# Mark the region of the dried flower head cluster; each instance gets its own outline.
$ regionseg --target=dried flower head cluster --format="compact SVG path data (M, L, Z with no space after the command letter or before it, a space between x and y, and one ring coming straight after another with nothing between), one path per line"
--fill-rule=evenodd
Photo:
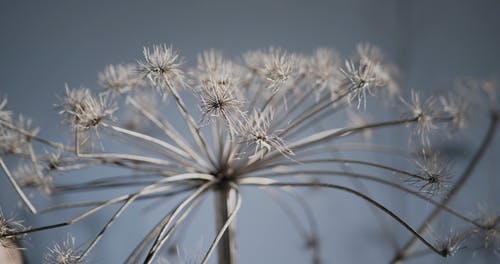
M450 232L450 234L446 237L441 238L441 240L437 241L437 247L444 255L448 256L452 256L454 255L464 247L464 244L468 236L468 233Z
M492 251L496 256L500 258L500 214L496 211L489 208L483 205L479 209L478 215L476 221L480 224L474 228L471 233L472 237L478 240L480 245L479 246L480 249L488 249Z
M32 121L20 115L17 120L14 119L9 116L7 119L0 119L0 139L0 154L29 155L30 151L29 142L32 136L36 136L38 132L38 128L32 128ZM14 127L18 130L23 133L19 133L11 128Z
M137 65L129 64L127 65L108 65L103 72L99 74L99 80L100 84L111 92L116 94L120 94L132 91L141 85L143 81L137 69Z
M71 89L66 85L66 95L62 101L61 106L62 110L59 112L65 115L69 123L77 130L93 128L97 126L107 119L111 117L116 108L109 102L107 97L103 94L96 96L92 95L89 89L85 88L81 88Z
M243 114L241 108L243 103L235 96L234 85L231 79L218 79L216 75L214 78L209 78L202 83L200 89L201 107L203 114L202 120L206 119L207 117L224 120L231 129L238 124L235 124L242 114Z
M277 131L270 131L274 113L273 108L269 108L263 112L258 112L256 109L246 120L246 122L240 129L239 135L241 135L249 145L254 146L254 153L249 158L257 157L261 159L263 158L265 154L275 150L286 156L294 155L293 153L287 146L283 139L278 135Z
M0 104L0 120L11 120L12 115L11 111L5 109L7 104L7 97L6 99L5 97L1 99Z
M419 159L416 162L420 172L417 173L418 177L411 177L407 180L416 186L418 190L431 195L446 193L446 190L452 182L451 179L452 177L451 164L449 161L443 160L443 157L439 153L424 149L420 155Z
M52 181L52 177L48 174L43 174L43 168L40 167L40 165L35 165L27 163L22 163L12 171L12 174L21 187L26 188L34 188L44 192L48 194L51 194L53 190Z
M0 209L0 247L8 249L12 248L16 248L20 247L15 243L15 241L22 236L14 235L10 235L12 234L19 231L24 229L24 227L21 223L21 221L17 221L13 219L6 219L2 211Z
M184 72L181 68L182 63L180 60L179 55L171 46L163 45L156 45L151 49L145 47L143 51L144 61L139 61L139 72L150 80L159 92L166 93L165 89L167 88L171 89L178 84L184 85Z
M196 262L206 263L216 251L219 263L236 263L235 231L237 227L235 219L242 205L241 186L254 186L270 195L285 212L303 238L313 263L322 263L321 234L312 209L299 189L303 187L315 187L315 191L326 189L347 193L370 204L376 211L390 217L412 235L410 240L395 253L393 261L397 262L413 255L413 246L419 241L431 252L447 257L464 248L470 237L482 235L487 242L484 247L489 248L492 240L498 241L498 218L484 222L469 217L448 205L472 174L493 140L498 122L498 111L493 105L486 111L477 108L489 122L487 133L461 173L455 174L450 162L431 151L436 129L447 131L466 128L466 111L472 109L461 96L423 98L418 91L401 91L401 98L411 93L410 100L403 99L403 115L377 116L377 107L402 106L391 100L401 90L393 66L387 63L378 48L367 44L358 46L354 56L343 59L334 50L321 48L309 55L289 52L280 48L246 52L241 59L228 59L215 49L199 54L196 67L186 68L180 54L170 45L157 45L144 48L143 56L137 63L107 66L98 76L101 90L67 87L58 105L73 142L69 144L41 137L26 118L14 118L4 98L0 103L0 165L14 191L33 214L53 214L59 211L80 208L79 215L55 224L26 228L0 222L0 239L50 230L58 227L77 225L92 215L118 205L95 232L90 240L76 247L74 237L49 249L44 262L65 264L80 263L93 257L91 251L113 230L114 224L138 201L151 202L154 207L176 195L185 195L151 230L145 230L135 249L119 257L125 263L140 263L169 262L167 249L179 247L174 238L181 235L180 228L187 226L189 218L210 192L214 193L216 235ZM405 219L368 192L364 182L369 182L393 189L434 206L434 211L420 228L413 227ZM435 244L426 238L427 229L444 211L471 226L472 230L467 236L438 237ZM99 192L103 200L83 200L40 209L32 195L72 195L84 191ZM389 129L405 130L411 139L407 149L397 142L380 140L376 133ZM405 164L385 164L376 159L381 155L395 155L414 160L416 173ZM306 218L298 216L281 195L285 195L298 203ZM370 100L375 102L371 117L367 119L362 110L372 107ZM353 150L378 153L361 157L352 154ZM425 150L419 158L412 156L414 146ZM103 175L88 175L88 168L106 171ZM353 179L353 186L341 184L338 178ZM81 137L98 129L99 137ZM66 173L83 175L67 181ZM346 113L350 120L342 123L341 112ZM383 102L375 97L380 94L384 95ZM18 162L18 168L12 168L11 162ZM356 137L365 135L364 141Z
M75 238L69 235L68 236L65 241L59 244L59 243L54 244L52 248L49 248L49 251L45 254L44 259L44 264L77 264L83 262L78 258L80 257L79 253L75 247Z
M376 89L385 88L390 93L395 93L399 88L395 85L394 74L390 69L390 66L383 64L382 59L383 58L379 49L369 45L359 45L358 47L356 56L352 59L345 62L345 67L341 68L341 72L343 76L344 89L347 89L349 102L356 100L358 109L362 103L365 109L366 107L366 100L368 95L373 95Z

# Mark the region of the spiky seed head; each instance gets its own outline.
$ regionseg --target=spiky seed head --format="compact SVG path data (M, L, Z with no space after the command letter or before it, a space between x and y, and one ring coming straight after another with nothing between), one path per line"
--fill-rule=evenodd
M197 67L192 73L199 83L199 89L203 89L203 85L212 85L214 82L221 86L230 86L231 92L240 97L243 95L239 88L242 81L242 77L243 73L241 67L229 60L224 59L221 52L214 50L209 50L198 55L198 63Z
M42 167L39 165L35 165L28 163L20 163L12 172L13 175L22 187L32 188L40 190L50 195L53 191L52 177L49 175L42 175Z
M286 83L291 76L297 69L296 59L295 55L289 53L281 49L277 48L271 48L268 55L264 57L264 75L267 81L269 81L269 87L275 90L279 89L282 85Z
M228 62L222 57L222 52L213 49L209 49L211 50L205 51L202 54L198 54L197 58L198 62L195 74L201 83L213 77L228 71Z
M253 73L260 77L272 91L276 91L286 83L292 75L298 72L297 56L279 48L270 47L268 51L262 51L260 50L248 52L242 55L248 69Z
M174 50L172 46L169 46L165 45L154 45L151 47L144 47L143 53L144 57L144 61L139 61L139 72L150 81L157 91L165 95L168 91L165 89L175 89L177 83L183 87L185 84L185 74L181 67L182 66L182 62L178 53Z
M467 117L468 105L463 98L453 94L449 94L447 97L443 96L439 97L440 102L443 107L443 113L450 117L452 121L449 123L451 124L450 128L454 129L458 129L465 128L467 124Z
M260 50L251 50L253 51L248 51L246 52L242 55L245 65L250 72L254 74L260 74L263 70L265 66L265 60L266 54L264 51Z
M452 176L452 164L441 156L438 152L427 149L423 149L419 157L415 162L419 170L416 174L420 177L410 177L407 181L411 184L416 186L418 190L431 196L443 193L449 186Z
M436 247L444 256L449 257L453 256L454 255L459 251L464 248L464 244L466 240L470 235L469 232L451 232L445 237L440 239L435 242Z
M406 118L417 118L417 122L414 130L411 135L420 137L420 142L426 147L430 146L429 133L434 130L438 128L438 126L436 123L437 119L441 114L434 97L429 97L423 103L420 98L420 95L417 91L413 90L411 92L411 101L409 102L403 99L400 100L408 107L408 111L402 115Z
M480 227L476 227L473 231L473 235L482 242L482 248L489 249L500 258L500 214L494 210L485 206L480 206L476 218L476 222L480 223Z
M255 158L253 157L263 158L265 154L273 150L277 150L282 154L288 157L294 154L286 145L283 139L274 132L270 130L273 118L274 112L273 108L268 108L263 113L256 110L247 118L239 129L239 136L243 138L243 142L246 142L250 145L254 146L254 153L248 158Z
M29 154L29 150L31 137L36 135L39 131L39 129L32 126L32 121L28 118L23 117L25 116L20 115L16 121L12 121L9 125L18 129L16 130L0 124L0 154L7 154L22 155ZM19 132L24 130L24 133Z
M315 91L318 99L320 95L325 89L336 90L339 83L339 63L340 59L338 54L334 50L325 48L317 48L311 57L305 60L305 69L301 70L313 82L315 86Z
M7 103L8 101L6 97L2 97L0 100L0 120L6 122L10 123L12 120L12 113L10 110L6 110Z
M25 228L22 224L22 222L11 218L7 219L4 215L2 210L0 208L0 247L11 249L15 249L19 248L15 241L23 236L17 235L8 235L10 234L21 231Z
M101 94L96 97L92 95L89 89L85 88L75 88L71 89L66 85L66 94L60 105L61 109L59 113L64 115L67 119L67 122L71 124L76 129L81 130L85 130L99 126L104 120L111 118L113 113L117 110L117 107L109 101L109 97L104 94Z
M48 157L45 165L44 166L46 170L50 171L59 169L63 162L62 156L62 152L59 150L58 150L54 152L50 152L46 151Z
M219 79L211 78L202 84L199 92L201 100L201 108L203 113L202 122L208 118L219 118L227 123L230 129L233 130L237 122L243 114L241 109L243 104L241 100L238 99L233 91L233 86L230 79L222 82Z
M348 96L348 100L350 103L355 100L357 100L357 109L362 105L366 107L366 99L368 95L373 95L373 88L378 86L376 85L377 80L375 75L373 71L373 64L363 65L358 64L351 60L346 60L344 68L340 69L344 77L343 84L349 94Z
M110 65L106 66L105 70L99 74L99 83L108 91L115 95L118 94L122 94L134 90L141 85L142 81L135 65L128 64L126 65L118 64L120 65Z
M51 249L50 247L44 256L44 264L78 264L84 262L80 258L80 252L76 249L75 244L75 238L69 234L66 239L61 243L55 243Z
M390 67L382 63L382 55L379 49L370 45L359 45L357 48L357 54L351 59L345 61L345 65L340 70L342 78L340 89L346 91L341 91L341 94L348 92L348 100L351 104L352 101L357 101L357 109L362 105L366 108L366 100L368 95L374 95L375 89L385 88L391 95L397 92L399 89L393 77L393 73Z

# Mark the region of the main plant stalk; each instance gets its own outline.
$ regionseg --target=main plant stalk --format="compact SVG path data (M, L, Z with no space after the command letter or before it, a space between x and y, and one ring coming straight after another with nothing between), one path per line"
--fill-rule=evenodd
M227 184L221 184L219 188L217 188L215 192L216 210L216 231L218 232L223 226L228 219L232 209L231 208L232 201L230 195L231 187ZM235 227L233 223L229 225L227 230L223 236L217 248L218 252L218 264L236 264L235 243Z

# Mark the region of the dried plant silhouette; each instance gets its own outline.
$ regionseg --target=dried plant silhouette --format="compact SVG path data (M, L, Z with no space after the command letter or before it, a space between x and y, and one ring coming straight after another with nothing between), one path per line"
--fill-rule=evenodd
M392 263L430 253L448 257L467 247L467 243L482 240L481 246L499 254L500 249L500 217L493 213L472 217L449 206L469 179L492 143L499 122L493 82L467 82L468 94L423 98L418 91L413 91L410 98L402 99L394 66L387 64L378 48L368 45L359 45L354 55L344 61L331 49L318 49L311 55L296 54L277 48L247 52L238 60L225 59L220 52L211 50L199 55L197 67L188 69L176 50L166 44L144 48L143 57L137 63L108 66L98 77L104 90L98 91L68 86L56 105L72 138L70 144L41 137L28 118L14 116L8 109L6 98L0 103L0 164L13 189L28 209L35 215L80 208L86 211L64 221L42 226L27 227L0 214L0 247L13 247L27 235L75 224L105 209L120 205L87 243L71 237L49 248L43 262L48 263L82 263L95 256L88 256L128 208L140 201L166 200L173 196L184 197L137 244L136 248L123 257L126 263L170 263L165 253L176 233L211 191L215 198L216 234L200 256L188 258L197 263L205 263L215 254L220 264L237 263L236 243L237 217L245 199L240 189L246 185L258 188L281 207L307 244L312 263L322 263L320 227L316 222L313 211L300 189L325 190L344 193L369 204L374 211L374 219L388 217L402 226L411 237L406 244L396 246ZM454 174L450 163L434 150L432 135L466 128L466 122L471 113L488 117L489 125L462 173ZM435 208L422 225L416 227L381 202L367 190L365 183L374 183L400 191ZM87 200L40 209L27 193L28 188L50 195L102 192L124 188L128 193L104 200ZM360 159L341 154L352 150L402 156L415 162L415 170L406 169L408 164L385 164L376 160ZM459 219L464 225L463 231L432 237L428 228L445 213ZM372 132L391 130L408 131L409 143L404 147L369 140ZM399 107L400 111L394 118L375 115L368 120L362 114L376 95L380 107ZM89 175L88 168L116 169L117 174ZM349 121L340 126L330 118L348 112ZM77 171L79 176L68 183L64 178L70 171ZM340 177L352 180L353 186L335 182ZM298 204L306 218L290 206L292 202ZM424 251L415 250L420 242L426 247ZM370 173L360 172L356 168L368 168ZM355 136L366 136L364 142ZM193 98L200 104L192 106ZM479 98L473 101L471 93Z

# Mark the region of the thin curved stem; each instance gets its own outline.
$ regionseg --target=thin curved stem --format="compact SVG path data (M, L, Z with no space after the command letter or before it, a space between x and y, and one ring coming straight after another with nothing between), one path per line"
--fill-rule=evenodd
M211 181L202 185L192 194L180 203L176 208L171 215L168 216L168 220L164 223L161 229L147 255L143 263L148 264L152 263L152 262L158 253L160 249L166 241L164 236L166 232L169 232L167 228L173 221L181 211L197 197L204 192L215 183Z
M174 98L176 103L190 130L195 140L207 157L211 164L215 167L216 165L207 145L205 140L200 132L200 129L193 117L189 113L186 106L177 92L170 84L166 79L165 83Z
M248 183L244 185L270 186L279 186L302 187L322 187L335 189L347 192L352 194L368 202L379 209L383 212L391 217L399 223L419 240L423 243L430 249L440 256L446 257L447 253L437 248L429 242L416 231L405 221L390 210L384 206L373 199L353 189L343 186L334 184L322 183L308 183L286 182L275 182L271 183L264 184L252 183Z
M308 237L308 233L306 227L303 226L298 216L294 211L290 205L285 201L276 193L275 192L276 190L269 188L262 187L261 189L272 198L270 199L275 202L278 206L287 216L287 218L290 222L295 228L298 232L300 236L304 237Z
M345 105L342 105L347 103L343 102L342 104L337 107L333 107L328 108L315 116L311 118L306 120L300 127L298 127L286 135L286 138L289 139L294 138L295 136L300 134L303 130L297 128L303 127L301 128L307 128L319 123L325 118L332 115L338 111L343 109L345 108L341 107Z
M30 132L23 129L19 128L11 123L0 120L0 124L10 129L18 132L30 140L34 140L41 143L59 150L73 151L73 148L64 145L64 144L56 142L37 136Z
M350 93L345 93L334 99L327 97L323 97L326 98L325 102L320 102L316 104L314 104L306 110L290 124L282 130L281 131L278 136L282 137L283 136L291 130L298 126L303 122L307 120L317 114L326 109L333 104L337 103Z
M147 157L139 155L128 154L114 153L81 153L79 145L79 134L77 130L75 130L75 155L79 157L86 158L102 159L111 160L128 160L138 162L148 163L156 165L169 166L175 165L176 164L165 160L151 157Z
M284 121L286 121L289 116L297 109L299 108L299 106L303 105L305 101L309 99L309 97L314 93L306 92L299 97L295 100L293 104L286 109L283 109L280 113L279 119L278 117L277 119L278 121L272 124L271 125L270 130L273 130L282 125Z
M490 112L490 121L489 126L487 132L482 141L479 147L468 164L466 168L458 180L447 194L447 196L442 200L441 204L446 205L451 202L468 180L485 153L494 137L498 123L498 113L494 112ZM405 245L400 251L396 253L392 261L392 262L396 262L401 260L405 258L409 253L415 245L417 241L412 238ZM427 218L418 230L421 233L425 233L428 229L431 223L435 221L440 214L443 208L436 208Z
M38 211L38 214L43 214L52 212L57 211L69 209L85 207L98 206L103 204L107 202L107 200L102 200L100 201L92 201L75 203L58 205L59 206L54 206ZM145 195L138 198L137 200L145 200L152 199L160 197L168 197L187 192L194 189L194 186L189 187L185 187L181 189L175 189L180 186L175 185L169 186L174 191L167 193L149 195ZM120 200L116 203L121 202Z
M149 143L150 143L154 146L160 146L164 148L168 152L162 152L165 156L188 167L193 167L196 163L193 164L190 159L191 157L184 151L164 141L154 137L134 131L108 124L104 123L102 125L111 129L117 132L122 133Z
M152 230L148 233L134 249L127 258L124 263L127 264L135 264L139 263L139 261L140 255L150 241L155 238L156 235L160 232L161 228L172 214L175 209L172 209Z
M134 264L139 263L139 259L141 252L151 240L152 240L159 234L163 227L169 220L171 216L176 209L177 208L173 208L150 232L146 235L130 254L124 263L129 264ZM196 197L194 201L179 218L166 233L166 236L168 236L174 231L176 226L186 219L191 213L199 204L203 199L206 193L202 193L200 196Z
M297 152L303 148L307 148L320 143L325 143L333 139L344 136L353 134L369 129L388 127L394 126L403 125L416 122L419 120L418 117L413 117L415 118L400 119L389 121L372 123L364 125L346 128L325 130L314 134L310 136L300 139L294 142L289 144L287 147L291 149L292 151ZM275 157L281 155L280 151L275 150L266 155L263 159L256 158L249 160L245 167L252 167Z
M1 157L0 158L0 165L12 185L25 205L27 206L31 213L36 214L37 214L37 210L26 195L13 176Z
M161 180L155 183L144 188L140 191L133 195L128 197L125 202L102 229L83 253L79 256L79 260L85 258L95 246L98 242L103 236L106 231L123 212L138 198L146 193L159 184L166 183L172 181L182 180L186 177L177 177L173 176L169 178Z
M418 198L425 201L430 203L444 210L462 220L473 225L478 227L482 227L482 225L475 221L469 218L451 208L436 201L418 192L405 187L390 181L382 179L369 175L362 174L343 171L330 171L308 170L300 170L302 171L284 172L280 172L265 174L260 175L252 177L242 177L240 181L243 185L246 181L246 179L252 179L252 183L256 181L253 179L261 179L262 181L257 183L264 184L270 182L269 180L274 177L284 176L303 175L324 175L346 177L356 178L376 182L394 188L413 195Z
M232 189L235 190L236 194L236 204L234 208L223 225L218 232L216 237L210 246L202 261L202 264L206 264L209 258L221 240L226 231L236 216L241 206L241 195L239 191L237 186L235 184L231 184Z
M271 197L278 205L288 216L289 221L294 225L299 234L307 240L306 245L313 250L313 259L312 263L320 263L321 253L320 254L319 239L318 226L315 219L314 214L306 199L293 189L285 186L282 190L296 200L302 209L309 225L309 231L303 226L299 218L288 203L272 191L274 191L273 189L262 187L262 189L268 193Z
M148 181L142 180L144 181L136 181L109 183L86 183L78 184L53 186L51 189L53 194L61 194L70 192L74 193L79 192L83 192L98 191L104 189L123 188L149 185L157 182L153 180L146 180Z
M34 227L25 229L17 232L11 233L7 233L0 236L1 237L13 236L17 235L31 233L51 229L74 224L99 211L113 204L127 200L141 192L143 194L148 191L150 192L146 194L151 194L161 192L169 189L169 186L164 186L163 189L151 190L153 188L161 184L169 182L196 179L208 181L210 182L213 181L213 176L204 174L188 173L184 174L181 174L162 179L155 183L146 187L139 192L132 194L120 196L113 199L111 199L106 202L87 211L68 221L63 222L55 224L38 227Z
M423 180L425 180L425 178L417 174L406 171L401 169L393 168L393 167L377 163L367 161L348 159L311 159L309 160L303 160L287 161L269 164L265 165L254 170L249 172L243 170L239 173L245 174L243 173L252 173L261 170L272 168L278 166L300 166L304 164L327 163L357 164L377 168L405 175Z
M126 100L137 110L161 130L163 131L165 135L171 139L188 154L196 161L204 167L208 167L209 166L204 159L200 156L198 154L188 142L174 127L171 123L166 120L161 121L157 118L151 113L142 108L132 97L128 96Z
M173 224L166 233L165 236L167 239L172 235L174 231L178 231L179 232L176 228L178 228L176 227L185 221L193 212L194 209L198 208L199 205L203 200L207 194L207 192L204 192L193 201L189 206L180 216Z

